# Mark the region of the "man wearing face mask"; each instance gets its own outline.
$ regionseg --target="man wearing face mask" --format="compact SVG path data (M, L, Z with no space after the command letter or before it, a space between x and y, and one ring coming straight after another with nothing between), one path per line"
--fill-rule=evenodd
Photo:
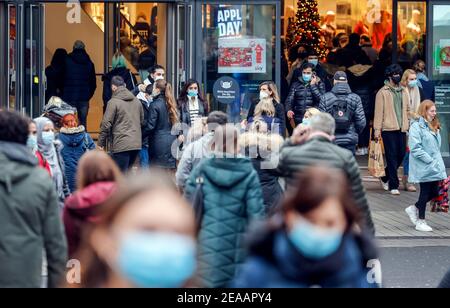
M401 67L397 64L392 64L386 68L385 73L386 80L385 86L380 89L376 96L374 124L374 137L378 139L382 138L385 150L386 162L387 165L385 170L386 176L381 178L381 182L384 189L394 195L399 195L399 183L397 171L403 161L406 151L406 133L409 129L410 98L408 92L400 84L403 73Z
M319 60L319 58L317 54L314 50L310 49L307 49L307 56L303 62L303 64L305 63L309 63L313 65L314 70L316 74L324 84L325 85L325 89L327 92L331 90L332 86L330 80L329 82L328 74L321 64ZM302 76L302 67L295 69L292 76L291 87L292 87L294 82L300 77ZM304 56L306 55L305 53Z
M315 73L313 64L309 63L304 63L302 66L302 75L297 80L293 82L285 103L288 119L294 119L295 125L297 125L301 123L307 109L311 107L318 107L320 101L320 97L325 93L325 86L321 79Z
M140 92L145 94L145 90L148 85L153 84L158 80L165 79L165 70L163 66L157 64L150 68L148 77L132 91L133 95L137 96Z

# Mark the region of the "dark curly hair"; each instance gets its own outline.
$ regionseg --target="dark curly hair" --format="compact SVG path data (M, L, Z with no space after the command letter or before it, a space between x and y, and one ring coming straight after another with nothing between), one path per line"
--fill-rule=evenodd
M394 75L400 75L400 77L403 73L403 71L400 65L396 64L390 64L385 70L385 77L388 78L393 76Z
M0 141L12 142L21 144L25 145L29 134L29 124L31 120L27 118L16 112L0 110Z

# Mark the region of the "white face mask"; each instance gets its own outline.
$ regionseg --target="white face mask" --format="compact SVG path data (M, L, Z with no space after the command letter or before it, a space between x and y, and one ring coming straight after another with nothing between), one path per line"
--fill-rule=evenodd
M260 100L261 100L265 99L270 97L270 96L267 92L263 91L260 91L260 96L259 94Z

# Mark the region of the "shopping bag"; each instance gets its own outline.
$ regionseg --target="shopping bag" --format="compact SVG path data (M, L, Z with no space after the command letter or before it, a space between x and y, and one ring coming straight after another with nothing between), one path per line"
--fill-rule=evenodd
M448 213L449 209L449 201L448 190L450 182L450 177L440 182L439 183L439 192L438 197L435 198L430 202L431 206L431 212L441 212Z
M373 176L374 177L379 178L385 176L385 168L383 155L382 146L381 142L377 140L371 140L369 148L369 155L368 168L369 174Z

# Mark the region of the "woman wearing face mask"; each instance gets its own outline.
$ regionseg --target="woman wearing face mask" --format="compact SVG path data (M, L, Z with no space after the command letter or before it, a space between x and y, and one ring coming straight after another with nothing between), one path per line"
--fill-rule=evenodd
M207 103L204 98L200 90L199 83L195 80L188 80L180 93L178 100L178 108L180 116L180 121L185 124L191 127L195 121L203 117L207 116L208 112L208 108Z
M295 288L302 287L306 288L316 286L327 288L336 288L340 287L355 288L377 287L376 283L370 283L367 278L368 270L367 265L369 260L377 259L377 253L371 241L364 235L355 230L354 226L358 223L359 217L344 174L337 170L320 167L313 167L306 170L299 175L297 188L289 192L278 214L271 219L261 230L255 230L254 238L250 246L250 254L247 260L238 272L232 286L239 288L262 288L285 287Z
M314 74L314 65L310 63L305 63L302 67L302 75L297 80L293 81L288 97L285 104L287 112L288 119L293 119L296 126L302 122L306 110L311 107L318 107L320 101L320 97L325 93L325 86L319 77Z
M108 202L104 204L99 220L93 229L87 232L77 258L82 263L81 284L69 284L65 286L77 288L129 288L133 287L148 288L154 287L165 288L176 288L183 287L194 274L196 267L196 248L194 228L194 216L191 207L179 196L170 180L163 174L157 174L150 175L142 175L128 178Z
M52 121L44 117L41 117L34 119L37 127L37 139L38 149L50 166L52 176L57 192L60 206L63 207L65 199L71 194L65 174L64 162L61 153L62 144L59 140L55 140L54 126Z
M410 105L410 97L407 90L400 84L403 72L401 68L398 64L394 64L387 67L385 71L385 84L378 92L376 96L374 123L373 122L374 134L374 138L379 139L382 137L385 150L386 163L385 176L380 179L384 190L389 191L393 195L400 195L399 189L398 170L404 159L406 151L406 133L409 129Z
M250 123L253 118L257 116L256 113L257 106L264 100L269 99L273 106L274 112L272 116L274 118L275 122L279 123L279 134L284 137L285 136L286 126L284 107L280 102L280 100L276 84L270 80L265 82L261 83L259 88L260 90L259 96L259 100L252 103L249 109L247 117L247 122Z
M409 133L410 163L410 170L409 179L411 183L420 183L420 194L419 199L415 205L412 205L405 210L414 226L416 230L426 232L432 231L432 228L425 222L426 205L432 199L438 196L439 191L438 182L447 178L446 169L440 151L441 146L440 123L437 117L436 108L435 104L431 100L426 100L419 105L418 116L411 126Z
M152 165L152 166L172 172L175 172L176 168L176 160L172 152L172 146L177 137L172 131L173 126L179 122L179 118L177 110L176 102L173 96L172 86L166 80L158 80L153 85L153 90L152 94L153 100L149 107L148 123L149 135L149 159Z
M271 98L265 98L260 100L255 109L254 113L254 117L250 117L248 121L249 129L256 120L265 121L266 125L269 132L273 132L281 135L281 124L279 119L275 117L275 109L272 102Z
M50 166L46 159L43 156L41 152L40 153L38 149L37 138L37 130L36 123L32 120L29 124L29 135L27 141L27 146L36 157L38 160L38 165L46 170L50 176L52 176Z
M309 108L305 113L304 117L302 121L302 124L308 126L310 125L311 119L314 116L320 113L321 113L319 109L315 108Z
M418 109L420 104L423 99L423 94L422 90L418 86L418 82L416 73L412 70L408 69L403 74L402 78L401 83L404 88L409 95L410 119L414 120L417 116ZM406 153L403 164L404 175L402 179L405 191L416 192L415 186L408 181L409 169L409 150L407 147Z

